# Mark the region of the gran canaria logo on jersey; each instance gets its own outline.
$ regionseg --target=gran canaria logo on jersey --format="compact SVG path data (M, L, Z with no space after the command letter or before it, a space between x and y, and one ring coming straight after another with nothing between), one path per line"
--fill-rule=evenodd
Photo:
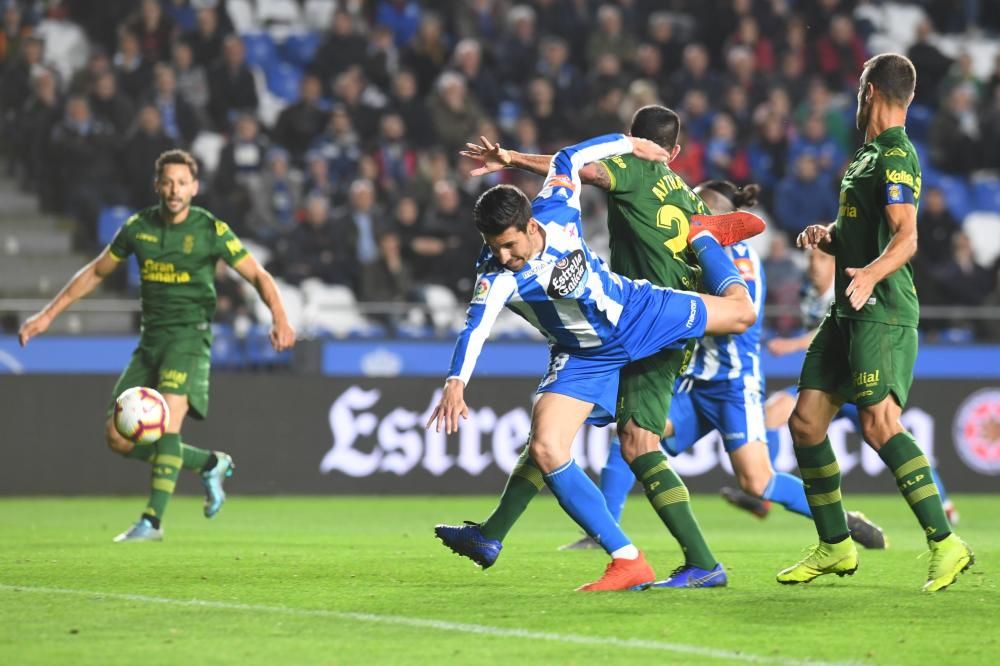
M587 273L585 256L582 250L575 250L560 259L555 263L552 271L547 293L552 298L576 298L582 293L584 286L584 277Z
M190 273L186 271L178 271L173 263L167 262L160 262L150 259L146 259L141 266L140 273L141 280L145 282L155 282L173 284L180 284L187 283L191 281Z

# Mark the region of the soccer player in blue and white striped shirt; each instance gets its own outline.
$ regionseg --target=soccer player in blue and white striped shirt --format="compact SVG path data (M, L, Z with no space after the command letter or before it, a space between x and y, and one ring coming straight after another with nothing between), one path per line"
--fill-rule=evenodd
M473 218L487 245L479 261L477 281L465 328L459 337L441 401L433 411L427 426L456 432L459 418L468 416L463 393L490 328L504 306L531 322L550 341L550 368L539 385L528 445L512 474L549 487L567 513L612 556L612 561L602 578L579 589L590 591L627 589L655 581L655 573L608 512L599 490L569 455L577 430L598 410L606 423L615 409L618 372L624 365L706 334L743 333L757 318L744 281L720 244L731 244L760 232L764 223L750 214L736 214L727 218L693 217L689 237L703 267L707 295L665 289L617 275L583 242L580 215L580 169L587 163L615 155L632 153L647 160L667 160L670 154L650 141L617 134L598 137L561 150L553 159L543 188L533 203L515 187L500 185L485 192L476 203ZM501 548L500 542L483 538L475 524L458 527L439 526L435 532L449 547L485 567L493 564Z

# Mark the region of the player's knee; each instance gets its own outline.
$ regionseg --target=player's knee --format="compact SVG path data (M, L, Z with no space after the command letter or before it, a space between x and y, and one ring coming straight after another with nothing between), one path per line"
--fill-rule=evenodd
M745 470L736 474L738 483L740 487L744 492L757 497L761 497L770 481L773 472L766 470Z
M818 443L825 435L817 420L812 416L803 412L800 408L796 407L789 418L788 425L794 441L796 445L810 445Z
M861 422L862 435L864 439L874 450L878 450L894 435L902 429L898 424L888 419L877 416L866 418L862 415Z
M565 455L558 444L554 439L543 436L533 435L529 445L529 453L532 459L541 470L546 473L550 472L566 462L564 459Z

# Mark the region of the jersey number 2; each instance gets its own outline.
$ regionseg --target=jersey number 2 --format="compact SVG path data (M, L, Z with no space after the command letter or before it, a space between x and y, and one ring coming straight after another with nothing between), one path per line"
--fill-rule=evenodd
M681 254L688 247L687 238L690 226L687 215L677 206L668 204L659 208L656 221L657 227L662 229L671 237L662 244L675 255Z

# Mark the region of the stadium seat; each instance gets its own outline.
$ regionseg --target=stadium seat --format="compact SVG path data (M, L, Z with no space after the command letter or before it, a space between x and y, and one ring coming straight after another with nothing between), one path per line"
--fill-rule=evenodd
M303 75L301 70L295 65L283 62L273 64L265 70L268 88L274 95L286 102L293 102L298 99L300 83Z
M289 324L297 330L302 329L303 319L304 298L302 291L294 285L285 282L279 279L275 279L275 283L282 298ZM255 292L252 293L254 315L258 322L265 324L269 327L272 320L271 313L267 306Z
M110 243L117 231L134 212L132 209L124 206L112 206L101 209L98 216L97 231L97 239L99 244L103 246Z
M962 226L965 233L969 236L976 261L983 266L990 267L1000 256L1000 213L980 212L973 212L966 217Z
M224 136L215 132L201 131L197 135L192 143L191 152L201 165L206 176L210 176L214 174L218 167L220 161L221 153L226 144L226 140Z
M300 28L302 24L302 11L298 3L294 0L258 0L257 9L257 19L260 25L268 29L279 28Z
M337 6L336 0L305 0L303 11L303 21L306 26L315 30L324 31L328 29Z
M241 34L257 29L258 25L252 0L226 0L226 9L236 32Z
M448 288L443 286L430 284L425 286L421 291L422 300L427 306L430 316L430 321L438 333L448 334L460 330L463 324L464 316L462 311L458 306L458 302L453 292Z
M935 180L934 185L939 188L942 192L949 210L959 222L963 221L968 214L973 210L972 194L968 184L963 178L944 174L940 174Z
M317 279L309 279L302 282L302 290L305 301L303 316L303 326L305 331L315 335L327 334L340 338L352 336L367 336L372 334L374 326L359 312L354 295L350 288L342 285L329 285Z
M246 62L248 66L261 68L267 70L279 61L277 49L272 38L268 33L259 31L242 33L246 53Z
M282 58L285 62L304 68L311 64L322 40L319 32L302 32L290 34L282 43L279 50Z
M986 211L996 213L1000 213L1000 180L985 180L973 184L974 198L974 209L980 211Z

